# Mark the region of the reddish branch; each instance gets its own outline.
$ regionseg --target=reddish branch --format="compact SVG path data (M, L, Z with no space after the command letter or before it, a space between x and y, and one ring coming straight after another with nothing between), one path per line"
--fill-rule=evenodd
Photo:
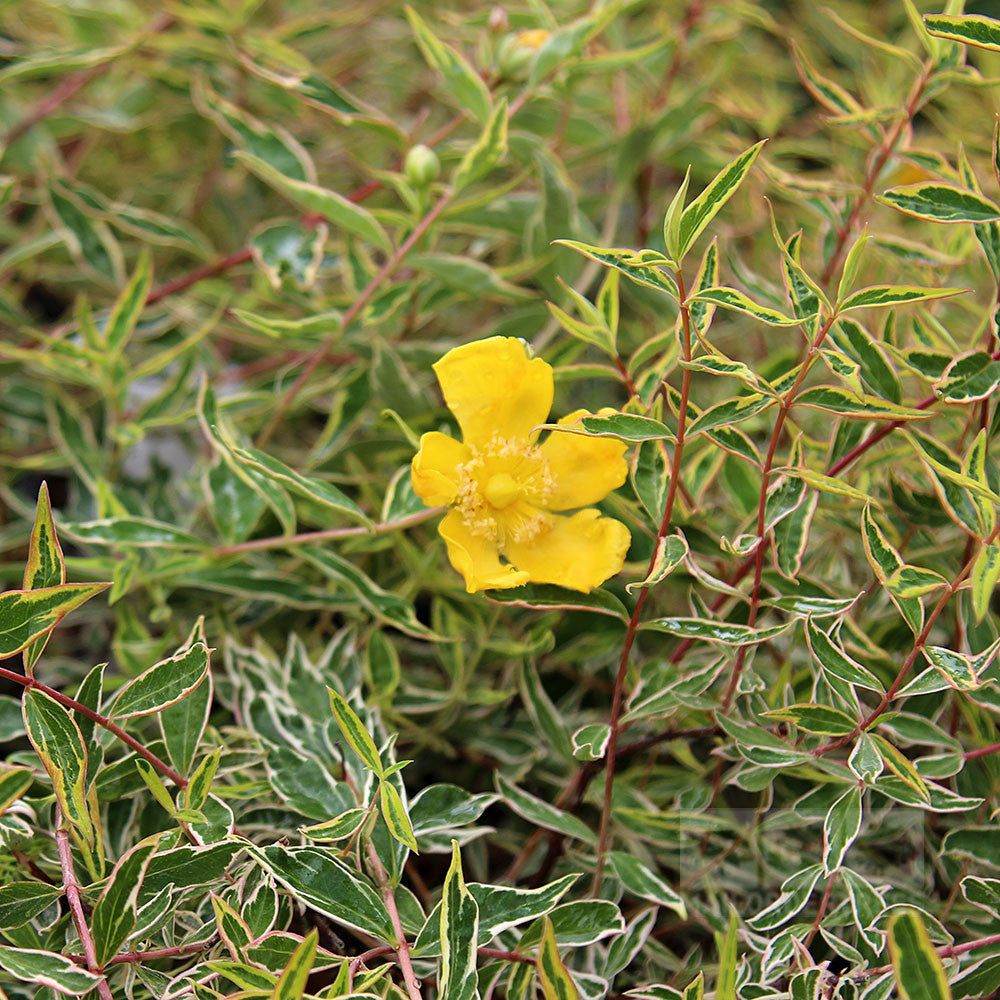
M767 532L765 519L767 498L776 450L789 412L794 404L795 398L816 359L816 354L830 330L837 315L832 314L820 330L815 340L810 346L807 359L803 363L795 381L781 401L763 467L758 504L755 551L753 556L754 580L747 626L754 628L759 606ZM729 707L737 687L747 653L747 646L741 646L738 651L729 683L721 704L723 712Z
M113 57L100 64L83 69L69 75L7 132L0 143L0 147L10 146L73 97L91 81L107 72L114 63ZM174 20L173 15L161 14L156 18L141 32L141 36L158 34L167 28Z
M838 230L834 250L821 278L821 284L827 285L839 268L847 240L854 231L864 208L871 196L876 180L895 148L904 128L909 125L917 111L933 71L933 64L927 61L913 85L902 115L889 130L875 154L867 173L861 192L858 196L847 219Z
M85 705L67 696L32 677L28 677L5 668L0 667L0 676L16 683L27 689L39 690L64 706L83 715L113 734L151 764L157 770L181 788L187 787L187 780L130 735L109 719Z
M914 642L911 652L904 661L891 685L876 706L848 735L840 737L821 746L811 752L815 757L845 745L870 728L889 706L915 663L927 640L933 627L950 600L960 588L972 570L978 555L977 551L965 563L957 576L946 588L929 614L923 627ZM1000 523L983 542L984 546L994 543L1000 535Z
M58 825L55 833L63 878L63 887L69 906L84 952L85 964L89 971L101 977L96 986L98 992L103 1000L114 1000L109 986L102 974L102 970L97 960L93 939L84 913L79 884L76 878L68 832L61 814L57 814Z
M630 656L649 591L649 584L643 584L627 626L615 682L610 721L610 734L604 759L606 768L603 808L600 823L593 891L595 895L599 894L610 832L611 804L614 783L617 746L621 731L621 713ZM646 576L650 577L655 566L659 550L669 532L673 509L681 476L681 462L683 457L691 375L691 369L686 366L683 370L678 415L678 422L665 506ZM674 275L678 286L679 304L682 327L684 361L690 362L692 354L692 338L690 314L686 299L686 289L681 269L677 268Z

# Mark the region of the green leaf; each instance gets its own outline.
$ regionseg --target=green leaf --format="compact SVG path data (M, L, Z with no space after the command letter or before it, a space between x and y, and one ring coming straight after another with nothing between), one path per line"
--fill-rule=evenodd
M494 771L495 786L502 800L515 812L530 822L546 829L553 830L571 838L580 840L591 845L596 843L595 833L588 826L571 814L555 807L537 797L518 788L498 771Z
M109 714L115 719L132 718L152 714L176 703L189 694L202 683L209 669L209 650L203 642L197 642L154 665L132 680L119 694L110 708Z
M537 963L537 972L542 992L545 1000L580 1000L578 991L558 952L552 921L546 916L543 920L543 928Z
M794 39L791 43L796 70L803 84L812 96L828 110L837 114L853 114L861 111L861 106L855 98L839 84L821 74L810 64L801 51Z
M338 556L328 548L317 546L309 546L299 550L301 554L327 576L345 585L349 593L356 597L361 604L377 618L412 636L423 639L441 639L418 620L412 604L408 601L383 589L366 575L351 561Z
M104 332L104 344L109 355L113 358L119 355L129 340L143 311L152 282L151 255L146 251L140 255L133 276L115 303L105 325Z
M572 424L544 424L542 428L587 436L612 437L629 442L639 442L653 440L675 440L674 436L667 426L658 420L640 415L624 413L585 414Z
M479 907L479 945L484 945L503 930L535 919L553 910L578 876L566 875L556 881L535 889L519 889L510 887L470 883L468 887ZM440 944L440 902L427 918L414 944L413 951L415 955L424 956L439 954Z
M294 202L309 211L317 213L332 224L388 253L392 252L392 245L383 228L370 212L336 192L302 180L287 176L259 157L245 151L237 151L234 155L262 180Z
M889 401L898 405L902 399L902 389L899 378L870 334L860 324L850 317L840 317L830 333L835 343L861 366L861 378L876 394Z
M267 476L238 458L234 451L236 447L219 411L216 397L206 377L200 387L198 409L199 422L205 435L233 473L266 502L277 518L286 534L291 534L295 528L295 508L287 492L271 477Z
M688 427L688 436L706 432L745 420L759 413L774 402L772 397L757 393L722 401L714 405L699 415Z
M662 537L658 540L653 560L648 575L640 582L633 582L626 585L626 591L631 593L638 589L642 589L650 587L666 578L679 565L684 561L688 553L688 545L683 535L679 531L677 535Z
M839 311L843 313L857 308L880 308L894 306L912 302L943 298L965 293L969 289L957 288L924 288L913 286L881 285L868 287L855 292L841 303Z
M973 191L938 182L924 182L894 188L876 196L877 200L913 217L940 223L979 223L1000 220L1000 208L991 201Z
M193 774L184 790L184 807L195 809L201 809L208 797L221 755L221 747L217 747L214 751L208 754Z
M63 814L87 844L93 844L95 834L86 800L87 751L80 730L69 712L44 692L33 689L25 692L23 700L23 713L27 734L52 782L55 795Z
M158 713L158 720L170 761L176 770L183 775L187 775L197 754L199 744L207 723L213 697L213 683L211 671L207 671L204 681L181 700L166 707Z
M803 731L819 735L844 736L854 733L859 723L845 712L828 706L809 704L797 704L763 713L764 717L791 723Z
M29 545L29 551L22 586L25 591L53 587L65 583L65 563L52 518L51 506L47 484L43 481L39 490L34 524Z
M707 302L748 315L768 325L777 326L795 326L803 322L803 318L787 316L779 311L756 302L739 290L729 287L720 286L700 290L688 297L688 301L698 301Z
M848 764L851 770L859 779L869 783L875 780L884 771L884 763L873 741L868 733L862 732L859 737L849 757Z
M735 192L745 177L766 140L762 140L741 154L724 168L717 175L704 190L684 211L680 221L679 229L680 253L676 259L680 260L726 202Z
M878 692L883 693L884 687L876 676L868 669L849 656L840 644L836 642L809 619L806 626L806 636L809 647L813 655L819 662L824 670L847 683Z
M478 140L466 153L455 172L452 182L453 191L457 193L486 174L503 159L507 152L508 130L508 109L506 99L501 99L491 113Z
M627 621L628 613L620 600L612 594L600 589L596 589L587 594L552 585L540 584L529 584L515 588L486 592L486 598L494 604L511 605L546 610L584 610L617 618Z
M716 642L732 646L751 645L767 641L786 631L791 626L790 622L765 628L755 628L745 625L698 618L665 617L642 623L642 628L653 630L683 637Z
M885 586L896 596L902 598L920 597L948 585L948 581L939 574L933 571L910 565L904 565L897 568L885 582Z
M409 265L416 270L434 277L450 288L455 289L467 297L491 298L502 301L530 298L532 293L504 279L494 268L483 262L456 254L436 253L411 254L407 259Z
M344 737L366 767L381 779L384 774L384 769L375 743L357 715L344 698L331 688L327 688L334 717Z
M157 840L153 839L136 845L117 862L91 914L90 923L98 964L101 968L113 957L132 932L136 922L138 896L150 859L157 847Z
M665 293L677 302L679 295L675 279L661 268L668 267L676 271L676 264L669 258L657 252L616 248L601 248L573 240L559 239L554 242L574 250L606 267L614 268L635 282Z
M525 658L521 663L518 670L518 685L524 705L539 732L547 739L560 756L567 758L573 756L575 752L564 720L544 689L533 659Z
M665 214L663 224L663 231L664 241L667 251L674 260L681 261L684 256L681 245L681 221L690 180L691 169L689 165L686 171L682 182L670 203Z
M10 882L0 887L0 928L10 929L22 926L31 920L63 895L60 887L40 882Z
M610 737L610 727L605 722L585 725L572 734L572 754L575 759L585 761L599 760L604 757Z
M556 304L548 301L546 305L553 317L567 332L581 340L596 347L613 358L617 355L613 336L604 324L592 324L578 320L571 316ZM617 275L618 271L610 271L607 273Z
M920 799L927 803L931 801L929 786L924 781L912 763L895 747L879 734L875 733L868 733L884 762L899 780L914 791Z
M458 841L452 840L452 861L445 879L440 907L440 930L441 956L439 984L439 994L442 1000L474 1000L479 996L476 967L479 924L479 906L464 882Z
M418 854L418 847L406 809L396 788L389 781L383 781L380 786L380 803L382 816L392 837L414 852Z
M282 221L265 225L255 230L249 244L255 264L266 276L275 292L280 290L287 277L302 291L309 290L314 284L323 259L324 247L328 230L325 225L305 226L297 221Z
M36 512L22 586L27 591L65 584L65 563L53 520L47 484L43 481L40 487L36 507ZM24 649L24 660L26 671L30 676L33 667L41 655L51 633L47 633Z
M776 928L787 922L804 908L817 882L823 873L823 866L818 864L806 868L789 877L782 885L779 898L746 922L755 931L762 933Z
M84 522L63 522L63 531L77 540L92 544L118 546L133 548L167 548L200 549L205 547L205 543L189 533L170 524L147 518L128 516L115 516Z
M91 992L104 977L90 972L69 959L57 953L41 950L0 946L0 966L17 979L42 986L47 986L59 993L71 996L80 996Z
M859 833L862 819L862 798L860 789L856 786L851 788L836 800L827 813L824 821L823 840L823 860L824 874L831 874L840 868L847 851Z
M460 107L469 111L479 122L485 122L489 119L492 102L489 91L484 81L459 52L438 39L412 7L406 6L405 12L418 45L427 63L442 75L448 92L454 97Z
M856 396L845 388L822 385L803 390L794 400L795 405L807 406L834 413L852 419L909 420L920 420L929 418L934 415L926 410L899 406L871 395Z
M359 807L349 810L327 821L309 826L299 828L301 832L313 841L336 841L352 836L369 816L368 810Z
M272 996L273 1000L302 1000L315 961L319 931L314 927L293 953L274 988Z
M686 905L680 895L674 890L658 875L631 854L613 851L607 856L612 868L627 891L640 898L647 899L671 909L683 920L687 917Z
M333 485L316 478L302 475L271 456L257 449L232 446L232 453L247 467L252 468L297 493L315 502L338 512L346 514L367 524L372 522L354 502Z
M228 866L243 846L233 843L221 843L203 847L184 846L154 855L147 868L140 901L145 905L172 883L180 891L191 887L203 887L223 878Z
M976 558L971 572L972 604L976 621L981 622L989 610L990 602L1000 576L1000 545L993 543L982 546Z
M36 778L29 768L12 767L0 770L0 814L2 814L30 788ZM25 730L21 724L19 733L13 726L9 729L5 726L0 735L5 743L8 739L22 734ZM15 712L17 712L18 722L23 722L21 715L19 703L12 698L8 702L6 698L3 703L11 705L11 722Z
M699 972L698 977L686 987L683 994L682 1000L703 1000L704 994L704 972Z
M868 240L867 226L865 227L853 244L845 257L843 268L836 295L836 301L841 304L847 295L855 280L862 255Z
M925 645L921 651L932 666L947 680L949 685L959 690L971 690L979 687L979 670L971 657L939 646ZM987 651L990 659L996 649L996 642ZM984 660L982 666L984 667L989 660Z
M49 201L56 219L56 228L73 256L84 263L107 282L116 285L124 282L121 249L107 225L101 220L92 218L92 213L74 189L62 181L50 181L48 188Z
M738 919L735 909L730 908L729 918L725 935L715 933L716 946L719 957L716 987L716 1000L736 1000L736 986L739 934Z
M340 861L329 851L322 848L271 846L246 848L253 857L299 900L338 923L374 936L380 941L392 942L396 939L391 920L382 900L365 877Z
M970 45L1000 52L1000 23L995 18L972 14L957 15L939 14L925 15L923 21L929 34Z
M78 583L48 587L36 590L9 591L0 595L0 659L10 657L24 649L29 643L53 629L65 615L110 586L110 583Z
M902 909L893 913L889 920L887 940L895 979L903 1000L951 1000L952 996L941 959L938 955L917 912L912 909Z
M976 351L954 359L933 387L936 395L946 402L964 405L990 397L1000 385L1000 361L994 360L988 352Z

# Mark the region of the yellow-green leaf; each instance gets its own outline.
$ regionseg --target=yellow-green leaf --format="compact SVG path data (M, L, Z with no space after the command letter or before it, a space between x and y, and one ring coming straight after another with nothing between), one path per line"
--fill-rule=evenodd
M952 995L941 959L936 952L925 927L916 910L906 909L894 913L890 918L888 926L888 943L894 975L902 1000L951 1000Z
M384 772L378 751L372 738L357 715L343 697L332 689L328 689L333 714L344 737L367 768L381 778Z
M380 805L383 818L390 833L394 838L414 852L418 853L418 847L407 812L395 787L387 781L383 781L380 786Z
M579 1000L579 994L575 985L559 955L552 921L547 915L544 919L537 966L538 977L545 1000Z

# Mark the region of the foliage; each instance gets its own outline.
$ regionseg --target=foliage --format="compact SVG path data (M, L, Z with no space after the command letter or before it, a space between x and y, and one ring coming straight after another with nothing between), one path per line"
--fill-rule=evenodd
M701 0L403 7L397 4L179 0L151 20L138 3L0 4L0 448L4 454L0 666L0 993L12 998L409 997L682 998L987 997L1000 987L997 622L1000 238L1000 153L993 122L1000 30L985 4ZM430 368L453 347L495 335L522 338L556 370L556 414L590 410L572 432L628 444L629 480L600 504L632 537L623 572L586 594L543 584L468 594L408 474L420 434L455 430Z

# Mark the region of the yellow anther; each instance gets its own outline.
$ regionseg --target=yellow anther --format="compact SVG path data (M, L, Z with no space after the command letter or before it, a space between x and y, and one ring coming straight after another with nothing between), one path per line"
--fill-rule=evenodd
M520 497L522 493L522 486L508 473L498 473L491 477L485 487L484 494L488 502L496 509L504 509Z

